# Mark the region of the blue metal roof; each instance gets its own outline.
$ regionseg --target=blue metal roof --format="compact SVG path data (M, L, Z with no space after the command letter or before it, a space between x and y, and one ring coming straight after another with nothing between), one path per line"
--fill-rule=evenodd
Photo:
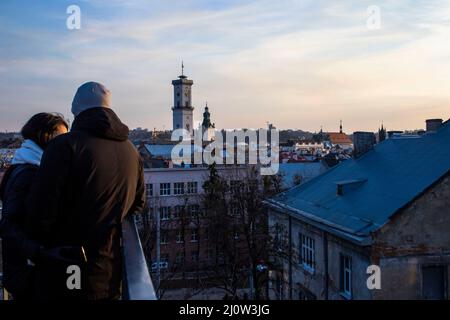
M325 222L347 232L364 236L377 229L388 221L390 217L450 171L450 120L435 133L429 133L415 139L397 138L387 140L379 144L371 151L359 158L345 161L321 175L300 186L291 189L276 196L270 200L273 204L282 206L295 213ZM345 181L362 181L346 189ZM337 190L339 184L341 188L342 195L338 195Z
M310 162L288 163L283 163L279 165L279 174L283 175L282 183L284 188L292 188L295 184L295 176L298 175L301 177L301 183L304 183L325 172L329 168L323 163L319 161L317 162Z

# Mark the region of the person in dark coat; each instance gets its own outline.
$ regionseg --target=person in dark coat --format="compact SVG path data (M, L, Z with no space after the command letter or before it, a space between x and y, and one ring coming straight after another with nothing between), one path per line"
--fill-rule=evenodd
M26 199L32 183L41 161L42 154L49 141L58 135L66 133L68 129L68 125L61 115L40 113L33 116L25 125L21 131L24 141L21 146L15 153L11 166L7 169L0 185L0 198L2 202L2 218L0 222L0 236L2 240L3 282L4 286L12 296L14 300L25 300L30 298L33 273L33 264L44 256L40 244L34 241L25 233Z
M79 261L77 265L81 271L81 286L74 288L68 286L68 266L74 264L36 264L35 298L40 299L67 299L74 298L95 300L116 299L120 297L122 273L121 223L127 215L143 212L145 204L145 188L142 162L136 148L128 139L129 129L118 117L110 107L110 92L103 85L93 82L87 82L78 89L72 104L72 112L75 118L70 132L51 141L45 151L29 199L28 228L35 238L47 248L61 247L72 249L67 251L67 258L72 261Z

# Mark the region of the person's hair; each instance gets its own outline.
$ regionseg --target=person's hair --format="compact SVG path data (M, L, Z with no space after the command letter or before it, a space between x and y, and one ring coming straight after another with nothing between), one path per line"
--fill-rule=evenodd
M24 139L28 139L34 142L43 149L45 148L55 132L60 125L65 126L68 130L69 126L67 122L61 114L53 113L38 113L31 117L23 127L21 131L21 134Z

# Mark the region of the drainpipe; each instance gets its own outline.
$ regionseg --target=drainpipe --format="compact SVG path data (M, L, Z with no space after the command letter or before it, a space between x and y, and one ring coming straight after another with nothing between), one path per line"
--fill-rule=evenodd
M289 272L289 299L292 300L293 298L293 287L292 260L292 218L290 214L289 217Z
M325 300L329 300L329 283L328 278L329 280L328 259L328 241L327 232L323 231L323 241L324 261L324 290Z

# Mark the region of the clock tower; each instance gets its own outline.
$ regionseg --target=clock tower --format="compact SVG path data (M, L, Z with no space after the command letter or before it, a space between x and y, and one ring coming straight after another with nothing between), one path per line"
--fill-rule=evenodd
M192 105L192 92L191 88L193 84L193 81L188 79L184 74L184 64L182 64L182 73L177 80L173 80L172 84L174 87L174 104L172 108L173 114L173 130L180 129L186 129L193 137L193 112L194 108Z

